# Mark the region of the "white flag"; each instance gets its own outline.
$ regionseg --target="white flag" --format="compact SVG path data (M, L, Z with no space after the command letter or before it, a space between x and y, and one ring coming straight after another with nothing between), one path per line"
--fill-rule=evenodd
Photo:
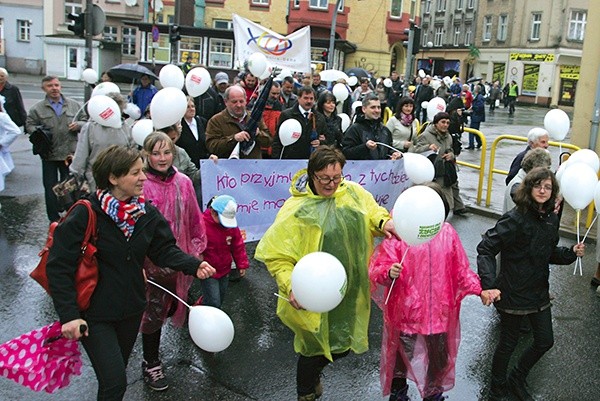
M281 68L288 68L293 71L307 72L311 72L310 25L296 31L287 36L283 36L249 20L233 13L233 24L236 47L236 60L240 62L240 66L252 54L256 52L262 52L272 64Z

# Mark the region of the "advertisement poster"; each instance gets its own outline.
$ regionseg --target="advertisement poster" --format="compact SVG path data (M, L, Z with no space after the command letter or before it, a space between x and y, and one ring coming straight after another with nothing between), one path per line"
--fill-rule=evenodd
M499 81L501 88L505 83L505 63L494 63L493 66L493 82L498 81Z
M537 64L525 64L524 66L523 81L521 94L523 95L536 96L537 92L539 73L540 66Z

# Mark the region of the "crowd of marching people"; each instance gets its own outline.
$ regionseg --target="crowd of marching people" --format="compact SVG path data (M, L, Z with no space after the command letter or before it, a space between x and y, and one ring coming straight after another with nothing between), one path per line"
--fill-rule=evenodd
M467 209L460 198L456 160L462 149L461 133L466 125L479 131L487 105L492 113L504 99L512 116L519 87L513 82L500 89L500 82L463 84L460 78L437 79L419 73L410 83L394 71L388 78L350 77L327 83L317 74L292 74L260 79L247 70L233 77L220 71L202 95L187 96L185 114L174 124L153 127L140 144L128 123L107 126L87 117L81 104L63 95L59 78L47 75L40 83L46 97L25 112L18 89L7 82L8 72L0 68L0 191L3 187L8 148L21 126L30 135L40 130L50 134L47 149L40 153L48 221L60 221L48 262L48 277L64 337L81 340L98 378L98 400L123 400L127 385L125 370L138 333L142 333L143 377L149 387L160 392L170 386L159 355L162 327L168 318L178 327L185 324L187 308L145 280L152 280L186 300L194 278L201 280L202 296L196 303L221 308L231 279L245 276L251 256L264 263L279 288L277 315L294 333L294 349L298 356L296 375L298 401L314 401L323 395L322 371L326 366L352 352L358 354L368 351L368 325L372 299L383 311L385 319L381 353L381 391L392 401L408 401L409 381L414 382L423 400L440 401L455 384L454 368L460 341L460 305L465 296L476 294L484 305L495 305L500 317L500 339L493 356L489 400L500 401L510 392L520 400L533 400L525 381L532 368L553 345L552 319L548 289L549 264L568 264L584 254L584 245L558 246L561 203L558 183L545 155L549 135L542 130L530 134L528 147L512 165L505 213L477 245L477 273L473 272L458 234L446 220L449 214L464 215ZM200 160L241 159L308 159L307 167L296 174L290 186L290 196L259 243L255 255L247 255L236 216L235 194L216 194L210 199L201 199ZM398 160L411 153L427 155L433 165L433 179L424 185L442 207L443 215L436 236L426 243L411 244L398 233L393 218L362 186L343 178L346 160ZM303 256L318 251L331 253L343 264L347 277L345 296L337 308L320 313L305 309L292 290L291 277L294 266ZM86 183L87 198L97 218L97 255L100 278L89 309L81 313L76 304L73 276L88 213L85 207L77 206L63 219L65 209L53 188L70 177ZM142 74L128 97L146 117L152 118L151 101L159 93L150 75ZM529 322L534 339L519 354L516 365L509 370L509 360L516 351L522 321ZM112 91L106 95L117 104L123 120L129 118L126 97ZM469 133L467 151L482 148L480 136ZM427 107L436 97L444 100L443 111ZM113 81L110 71L102 74L102 82ZM373 237L386 238L375 248ZM598 272L591 284L600 284ZM435 292L435 302L425 296ZM288 128L297 127L292 138ZM345 94L334 88L341 84Z

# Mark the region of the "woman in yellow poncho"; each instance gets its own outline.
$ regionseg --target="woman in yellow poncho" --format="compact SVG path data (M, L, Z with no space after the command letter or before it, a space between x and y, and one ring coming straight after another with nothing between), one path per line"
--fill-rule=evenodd
M313 401L323 393L319 374L330 361L347 355L351 349L354 353L362 353L368 350L368 324L370 313L370 287L368 275L368 263L372 252L374 235L397 236L388 212L377 204L372 195L358 184L344 180L342 170L346 160L340 150L328 146L320 146L310 157L307 169L296 173L290 189L292 197L287 200L278 214L274 223L267 231L258 245L255 258L265 263L277 282L280 296L289 298L290 302L279 299L277 313L283 323L295 333L294 348L299 355L297 370L297 389L299 401ZM296 262L305 255L317 251L327 252L337 257L345 268L347 276L347 289L343 300L335 309L326 313L307 312L298 303L291 289L291 274Z

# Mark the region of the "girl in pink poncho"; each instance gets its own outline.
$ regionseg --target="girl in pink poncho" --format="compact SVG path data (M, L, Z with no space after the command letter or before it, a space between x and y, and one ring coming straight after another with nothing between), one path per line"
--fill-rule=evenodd
M371 259L369 274L372 285L372 297L385 314L380 367L380 378L384 396L390 394L389 401L409 401L407 378L415 382L423 399L427 401L436 401L444 399L442 393L454 387L455 379L455 364L460 338L460 327L459 318L461 301L467 294L479 295L486 306L498 295L497 290L482 291L479 279L476 273L470 269L468 259L457 233L449 223L444 222L439 233L427 243L411 246L396 239L386 239L379 245ZM396 277L387 305L385 301L390 287ZM447 218L449 208L444 201ZM402 265L399 263L408 249Z

